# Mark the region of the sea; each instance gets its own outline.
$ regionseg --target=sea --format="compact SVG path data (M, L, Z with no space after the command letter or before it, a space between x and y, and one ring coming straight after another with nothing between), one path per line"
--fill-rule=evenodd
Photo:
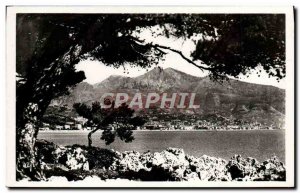
M142 153L147 151L154 152L160 152L169 147L182 148L186 154L199 157L203 155L218 157L228 160L237 153L245 157L251 157L255 158L259 161L267 160L273 156L277 156L280 160L285 163L285 130L257 130L223 131L144 131L134 131L133 135L135 139L130 143L126 143L117 138L112 144L108 145L101 139L102 131L99 131L93 134L93 145L103 148L112 149L122 152L135 150ZM55 143L59 145L69 145L76 144L87 145L88 143L87 137L88 131L40 131L38 137L40 139L44 139Z

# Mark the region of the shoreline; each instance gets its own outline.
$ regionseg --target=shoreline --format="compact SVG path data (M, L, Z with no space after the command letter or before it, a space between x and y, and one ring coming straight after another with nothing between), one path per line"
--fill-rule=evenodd
M97 147L89 147L84 145L58 146L52 142L44 140L37 141L39 154L44 167L44 173L47 180L51 180L61 176L68 181L72 181L83 180L88 177L93 176L101 180L112 179L122 179L144 181L188 181L192 180L203 181L282 181L286 180L286 171L284 163L280 161L276 155L274 155L261 161L254 157L246 157L239 154L233 154L231 158L225 159L218 156L203 155L199 156L193 156L185 152L183 148L168 147L160 151L150 152L128 151L118 151L110 149L105 149Z
M279 131L284 131L287 129L275 129L271 130L267 129L260 129L258 130L133 130L133 132L227 132L244 131ZM67 132L73 133L71 132L78 133L88 133L92 130L39 130L39 134L40 132L45 133L69 133ZM100 132L105 130L100 130L102 131L97 131Z

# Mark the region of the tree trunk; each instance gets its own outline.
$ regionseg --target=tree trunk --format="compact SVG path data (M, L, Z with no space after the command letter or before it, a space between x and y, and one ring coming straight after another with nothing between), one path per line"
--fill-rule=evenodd
M39 168L39 164L36 158L35 144L38 132L37 117L36 115L38 111L38 105L30 103L24 112L24 126L20 128L17 128L16 154L17 176L17 180L28 176L32 180L41 180L42 178Z
M99 130L101 127L96 127L96 128L88 133L88 146L91 147L92 147L92 134Z

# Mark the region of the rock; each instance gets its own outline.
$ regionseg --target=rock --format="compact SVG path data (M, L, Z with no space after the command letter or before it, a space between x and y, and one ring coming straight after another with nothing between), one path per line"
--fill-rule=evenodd
M245 159L238 155L233 156L226 166L229 173L231 174L232 180L253 181L266 181L274 180L272 181L279 180L285 180L285 169L283 163L279 161L277 157L274 157L270 159L265 161L261 164L255 159L250 157Z
M62 164L66 165L69 169L74 170L79 170L83 169L86 170L90 167L87 166L88 164L87 158L86 157L87 151L82 149L83 148L78 147L74 148L70 147L72 148L67 148L62 155L62 157L65 157L66 162L62 162Z
M241 155L234 155L228 163L226 167L227 167L228 171L231 175L232 179L235 180L233 179L243 178L247 176L251 176L249 177L256 175L258 166L258 161L250 157L245 159L246 158L241 157Z
M167 150L163 151L160 153L159 154L154 161L159 161L156 163L159 163L161 167L167 170L174 169L182 167L184 167L184 168L189 165L189 163L185 158L185 154L183 150L182 149L174 148L168 148ZM155 158L155 155L154 156Z
M65 154L67 150L67 148L60 146L58 146L52 153L52 154L55 158L55 163L60 163L64 164L66 160L65 158Z
M242 166L238 163L233 162L229 162L227 166L229 168L227 169L228 171L231 175L231 177L233 180L237 178L241 178L244 177L244 172Z
M253 180L267 180L278 181L282 181L286 180L286 170L283 163L279 161L279 159L275 156L263 162L258 169L259 172L260 170L260 175L255 176L254 175Z
M165 159L163 155L161 153L155 152L151 161L153 166L154 166L158 167L165 163Z
M200 180L203 181L208 181L209 180L211 176L209 172L206 170L201 170L198 172Z
M89 167L89 162L87 161L83 164L82 169L85 171L89 171L90 170Z
M186 175L184 179L184 180L189 181L200 181L199 175L195 172L190 173L186 174Z
M169 176L170 180L183 180L185 171L189 165L189 163L185 158L185 154L183 150L182 149L174 148L168 148L168 149L159 153L155 152L151 161L153 167L155 167L164 171L166 176Z
M149 152L141 153L134 151L127 151L122 153L112 150L77 145L62 147L46 141L42 140L37 142L37 154L42 171L50 180L56 180L61 178L53 176L64 176L60 179L70 181L87 179L89 181L95 181L100 179L125 178L133 180L168 181L193 181L197 180L206 181L279 181L286 179L286 170L284 164L279 161L277 157L273 157L261 163L252 157L244 158L239 155L234 155L228 162L223 159L204 155L200 157L185 155L183 149L177 148L168 148L161 152L157 152L153 153Z
M133 172L137 172L145 167L143 165L140 161L140 153L133 151L129 151L131 152L124 152L122 156L122 158L119 163L119 168L121 172L131 171Z
M232 179L230 173L226 171L220 173L216 176L215 181L232 181Z
M228 181L228 176L226 172L226 161L220 158L216 158L204 155L202 156L197 158L193 156L186 156L186 158L189 162L189 166L192 171L198 173L199 176L201 180L208 181L218 181L216 180Z
M174 148L168 147L166 151L171 153L178 157L178 159L182 159L181 160L185 159L185 154L183 149L178 148Z
M171 175L171 178L178 181L182 181L184 178L184 176L185 168L180 168L173 170L170 175Z
M145 152L147 153L143 153L140 157L140 161L143 166L144 166L144 170L149 171L150 171L153 165L153 161L152 163L154 155L150 152Z
M183 180L185 172L189 163L185 158L185 152L181 149L173 148L169 148L161 152L156 152L153 154L148 152L141 154L134 151L130 151L122 153L118 160L116 159L109 169L112 169L116 171L119 171L125 175L129 175L134 178L143 178L153 180Z

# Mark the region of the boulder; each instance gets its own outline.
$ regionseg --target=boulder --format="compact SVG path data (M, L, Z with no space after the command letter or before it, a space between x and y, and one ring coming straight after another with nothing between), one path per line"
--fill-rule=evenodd
M197 158L193 156L186 156L187 161L188 159L190 169L198 174L200 179L204 181L220 180L224 181L228 181L228 176L226 173L226 161L220 158L211 157L209 156L204 155L198 158Z
M83 148L78 147L76 148L71 148L67 149L65 153L67 158L66 163L65 163L68 168L72 170L84 169L84 165L86 169L86 164L88 164L87 158L86 157L87 151L82 149Z
M154 158L153 156L152 164L155 166L161 167L166 170L172 171L178 168L187 168L185 167L189 165L189 163L185 158L185 154L183 150L184 149L174 148L168 148L167 150L163 151L160 153L154 153Z
M209 181L210 177L211 177L211 173L209 171L205 170L200 170L198 173L199 177L201 181Z
M232 180L245 181L268 181L273 180L271 181L285 180L286 173L284 172L286 171L283 163L279 161L277 157L274 157L263 162L264 163L260 163L255 159L250 157L246 158L244 158L239 155L234 155L231 159L226 166L229 173L231 174Z
M263 180L280 181L285 181L286 179L286 170L283 163L279 161L279 159L275 156L263 162L258 169L259 173L260 171L259 175L253 177L253 180Z
M140 159L141 164L145 167L143 169L146 171L150 171L153 165L153 159L154 155L150 152L146 152L146 153L141 154Z
M144 166L141 162L140 159L140 153L135 151L130 151L128 152L124 152L120 161L119 162L119 170L122 172L130 171L133 172L137 172L145 167Z
M227 167L228 172L230 173L233 180L236 179L243 178L247 176L251 177L257 175L258 161L250 157L245 159L240 155L234 155L228 163L226 167Z
M192 173L187 173L184 178L184 180L189 181L200 181L199 175L195 172L190 172Z

